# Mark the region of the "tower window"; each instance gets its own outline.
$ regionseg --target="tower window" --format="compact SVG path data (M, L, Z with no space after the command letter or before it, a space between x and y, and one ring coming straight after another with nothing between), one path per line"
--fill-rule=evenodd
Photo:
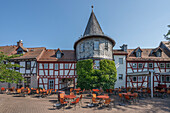
M80 51L83 52L85 51L85 47L83 42L80 46Z
M99 50L99 41L94 41L94 50Z
M100 67L100 60L94 60L94 69L99 69Z
M105 45L105 49L108 50L108 42L106 40Z

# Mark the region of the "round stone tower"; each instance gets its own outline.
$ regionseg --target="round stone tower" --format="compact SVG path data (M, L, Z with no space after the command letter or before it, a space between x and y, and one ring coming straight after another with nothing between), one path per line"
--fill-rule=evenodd
M115 41L111 38L105 35L104 34L101 28L93 11L92 9L92 11L89 19L84 33L83 36L74 43L74 47L76 54L76 56L77 60L92 59L95 61L96 60L106 59L113 60L113 48L115 44Z

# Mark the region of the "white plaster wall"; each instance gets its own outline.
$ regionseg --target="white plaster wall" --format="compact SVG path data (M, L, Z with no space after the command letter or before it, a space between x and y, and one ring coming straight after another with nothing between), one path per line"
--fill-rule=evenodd
M124 86L125 88L126 82L126 56L124 55L114 55L115 63L117 71L117 80L115 84L115 88L120 88L118 87ZM123 74L123 80L119 80L118 76L119 74ZM119 64L119 58L123 58L123 64Z

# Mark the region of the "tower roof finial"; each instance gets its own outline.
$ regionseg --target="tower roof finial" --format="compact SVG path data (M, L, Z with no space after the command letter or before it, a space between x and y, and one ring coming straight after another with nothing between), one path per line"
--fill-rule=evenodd
M93 12L93 10L94 6L92 5L91 7Z

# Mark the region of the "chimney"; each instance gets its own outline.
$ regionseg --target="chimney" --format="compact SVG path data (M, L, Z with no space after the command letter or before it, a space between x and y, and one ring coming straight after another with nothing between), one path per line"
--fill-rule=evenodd
M122 44L124 45L120 46L121 50L125 51L126 53L127 51L127 45L126 44Z
M17 46L20 47L18 46L23 46L22 40L19 40L19 42L17 42Z

